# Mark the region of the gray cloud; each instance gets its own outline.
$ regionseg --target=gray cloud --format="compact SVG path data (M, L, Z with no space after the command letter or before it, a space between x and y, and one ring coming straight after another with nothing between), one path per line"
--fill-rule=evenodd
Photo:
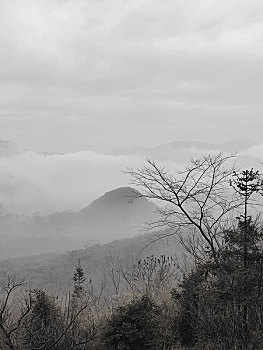
M172 1L142 0L73 1L11 0L0 2L0 44L3 49L0 58L0 138L9 138L20 142L32 149L74 151L86 148L95 149L107 149L132 144L154 145L177 139L192 139L212 141L222 141L232 136L244 138L247 134L247 117L251 128L249 137L261 138L262 120L262 106L263 70L262 57L263 53L262 34L263 4L260 0L186 1Z

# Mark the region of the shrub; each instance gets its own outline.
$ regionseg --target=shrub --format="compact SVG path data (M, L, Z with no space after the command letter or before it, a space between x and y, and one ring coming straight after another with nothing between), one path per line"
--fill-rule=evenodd
M165 332L162 321L161 311L157 305L148 296L144 296L139 299L135 299L127 305L119 307L108 321L103 332L103 338L107 349L112 350L147 350L145 349L154 350L161 349L163 342L163 335Z

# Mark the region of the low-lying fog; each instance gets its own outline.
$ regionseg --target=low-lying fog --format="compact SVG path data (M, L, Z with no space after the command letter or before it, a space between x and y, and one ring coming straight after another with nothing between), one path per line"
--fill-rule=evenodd
M233 152L235 143L240 151L239 163L249 167L253 167L260 170L263 157L263 143L248 141L238 141L230 146L230 142L219 146L209 144L177 142L152 148L136 147L113 151L107 154L103 154L87 151L63 154L41 154L33 151L6 153L0 157L0 193L1 213L5 214L9 212L24 214L38 212L45 214L56 211L75 210L82 208L106 192L115 188L129 185L129 177L122 172L129 167L134 167L142 165L147 157L164 163L171 170L181 168L189 159L189 154L196 156L222 150Z

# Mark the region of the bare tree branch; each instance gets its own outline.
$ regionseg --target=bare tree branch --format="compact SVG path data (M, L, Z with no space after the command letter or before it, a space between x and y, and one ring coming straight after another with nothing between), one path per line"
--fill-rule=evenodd
M175 232L176 229L186 227L195 227L204 241L209 247L214 257L217 262L217 249L221 245L215 233L223 220L227 220L230 213L234 210L238 209L242 202L230 187L229 182L235 168L235 155L226 156L221 153L220 154L203 156L201 159L191 159L191 163L184 170L179 172L175 175L171 174L162 166L158 166L154 161L148 160L147 165L137 169L128 169L127 173L131 176L131 183L139 187L141 191L135 195L139 197L144 197L159 203L158 213L160 214L160 219L149 224L149 228L173 228Z

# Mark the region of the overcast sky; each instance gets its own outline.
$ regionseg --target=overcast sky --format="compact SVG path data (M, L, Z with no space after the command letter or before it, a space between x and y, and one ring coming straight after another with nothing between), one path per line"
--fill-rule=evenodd
M107 150L136 144L152 146L177 140L190 140L220 142L230 139L247 137L262 140L263 120L263 58L263 0L53 0L0 0L0 139L11 139L32 150L69 152L85 149L94 150Z

